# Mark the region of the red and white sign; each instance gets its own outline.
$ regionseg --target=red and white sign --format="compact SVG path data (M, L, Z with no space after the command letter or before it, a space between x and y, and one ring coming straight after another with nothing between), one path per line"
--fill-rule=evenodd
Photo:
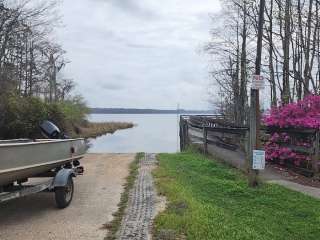
M252 85L251 88L257 90L261 90L265 88L265 84L264 77L260 75L253 75L252 81Z

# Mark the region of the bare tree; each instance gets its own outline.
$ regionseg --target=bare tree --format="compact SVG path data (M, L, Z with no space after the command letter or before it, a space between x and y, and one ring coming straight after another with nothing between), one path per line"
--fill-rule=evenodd
M285 103L301 99L310 94L320 94L320 27L319 8L320 0L267 0L265 10L265 26L263 39L262 66L262 71L270 86L270 94L268 98L271 106L277 106L278 102ZM212 33L212 39L206 47L207 52L211 55L214 62L213 67L213 80L225 94L221 94L224 98L228 93L232 97L232 101L224 101L233 106L232 116L236 123L243 122L243 117L239 116L246 111L240 106L247 106L247 93L249 86L249 77L252 73L252 64L255 58L255 48L252 43L256 41L256 36L258 25L258 1L248 0L235 0L229 1L221 0L224 13L218 16L213 16L216 27Z
M58 74L67 63L65 56L65 51L57 44L49 40L52 30L59 22L59 18L55 11L56 1L46 0L41 1L21 0L0 0L0 63L0 91L5 92L15 91L22 96L36 96L41 97L51 102L60 100L60 98L65 98L65 95L71 91L67 90L73 85L70 81L66 82L58 79ZM64 86L61 95L59 88L61 84Z

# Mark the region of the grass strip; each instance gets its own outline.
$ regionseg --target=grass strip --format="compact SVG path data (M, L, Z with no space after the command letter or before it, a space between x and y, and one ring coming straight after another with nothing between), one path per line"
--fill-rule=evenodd
M108 234L105 239L106 240L114 240L116 239L116 235L121 225L122 220L125 214L125 211L127 207L128 203L130 190L133 188L136 178L138 174L139 166L139 164L140 160L146 155L143 153L137 153L134 161L131 163L129 168L130 170L128 177L126 178L126 182L124 186L124 190L121 196L120 201L117 212L113 213L113 220L105 225L105 228L108 229Z
M294 191L289 190L276 184L263 184L260 188L254 189L248 187L246 178L238 171L215 161L213 161L198 153L188 152L176 154L158 154L159 166L154 172L155 180L159 193L166 196L168 201L167 209L156 217L154 225L154 239L163 240L177 239L204 240L244 240L248 239L263 240L281 239L286 240L318 240L320 231L320 201L316 199Z

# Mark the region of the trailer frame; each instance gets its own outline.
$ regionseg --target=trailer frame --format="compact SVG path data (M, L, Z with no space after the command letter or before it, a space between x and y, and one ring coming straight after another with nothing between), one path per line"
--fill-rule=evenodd
M32 185L24 185L20 182L13 183L7 187L3 187L0 190L0 203L2 203L27 196L46 191L49 192L55 192L56 202L58 208L65 208L71 203L74 189L73 183L72 179L79 175L83 175L84 169L81 165L77 167L69 168L62 168L58 170L54 170L40 176L30 177L31 178L50 178L50 180L44 181L40 183ZM69 191L67 190L71 188L72 189L71 198L68 200L63 201L64 196L62 196L65 192L60 190ZM24 181L27 182L28 178ZM69 185L72 184L72 187Z

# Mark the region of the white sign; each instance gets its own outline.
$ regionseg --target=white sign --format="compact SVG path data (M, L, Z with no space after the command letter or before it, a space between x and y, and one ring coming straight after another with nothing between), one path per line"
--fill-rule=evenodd
M253 153L253 164L252 168L255 170L264 170L265 168L265 151L258 150L254 150Z
M252 85L251 88L254 89L258 90L262 89L261 90L265 88L265 84L264 77L260 75L253 75L252 81Z

